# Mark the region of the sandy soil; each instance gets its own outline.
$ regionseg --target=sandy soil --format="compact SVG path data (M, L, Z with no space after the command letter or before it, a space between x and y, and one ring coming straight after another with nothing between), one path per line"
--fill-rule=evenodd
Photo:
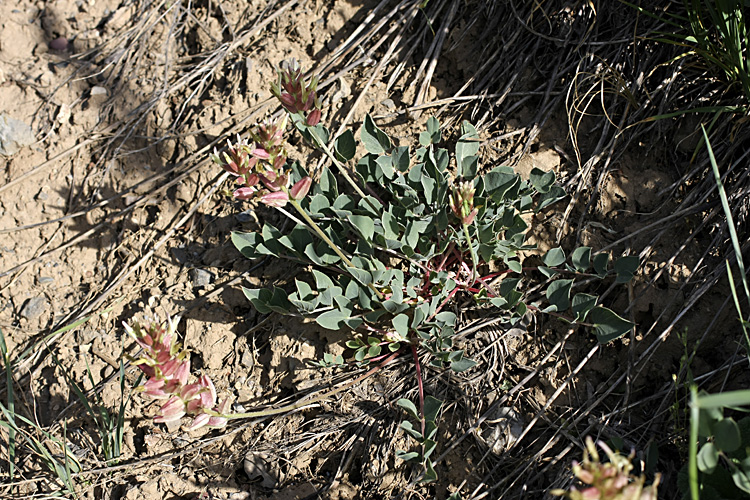
M11 354L33 348L15 363L20 407L54 435L65 433L85 470L104 468L94 426L71 390L67 376L113 409L122 400L118 380L119 359L134 350L120 323L147 312L182 317L180 331L196 368L210 374L220 393L233 399L239 410L289 401L347 375L312 369L305 361L341 351L344 337L292 318L259 315L241 293L240 284L261 285L292 280L302 270L267 261L243 260L229 240L230 231L257 228L262 221L279 222L278 215L263 206L233 201L217 181L220 174L207 160L209 148L271 112L268 85L280 60L295 57L306 67L325 61L378 3L355 0L293 2L264 26L261 11L282 6L258 1L197 2L186 15L184 4L165 2L156 7L117 0L64 0L45 2L0 2L0 111L28 125L36 140L0 160L0 324ZM501 406L514 408L514 425L526 425L548 401L552 407L542 425L551 425L572 406L586 407L611 380L612 368L654 353L640 340L660 321L668 321L684 303L684 284L702 260L707 239L698 235L672 260L683 239L659 239L631 288L612 289L605 300L639 323L633 338L600 348L583 333L569 339L567 326L539 318L525 332L494 325L464 338L468 351L486 363L484 377L450 379L443 373L430 374L428 389L454 396L455 404L444 418L437 485L413 485L414 472L395 459L395 450L410 446L397 427L403 416L391 403L414 389L404 363L368 381L339 400L279 418L233 424L226 432L169 430L150 421L157 408L135 393L127 409L121 465L115 472L90 474L77 480L80 495L89 498L293 499L314 498L445 498L455 490L474 492L505 450L487 444L495 429L487 424L457 440L503 394L535 369L539 375ZM661 189L678 178L672 149L684 155L691 147L683 141L676 145L635 144L611 167L581 228L584 198L567 214L553 210L536 219L530 240L544 250L560 240L567 249L583 244L602 249L653 222L645 213L669 213L674 203ZM376 78L363 95L365 65L336 77L325 90L328 122L356 126L366 112L374 114L392 137L413 141L430 113L398 113L417 101L428 102L451 96L476 70L471 56L480 42L481 25L475 27L439 62L426 96L408 82L420 62L418 53L405 58L405 74L390 87L386 77ZM558 109L523 155L521 145L509 139L483 147L487 163L512 160L521 172L552 168L570 188L581 174L570 143L565 112ZM685 349L674 334L665 338L652 364L632 376L627 389L632 401L669 385ZM55 489L41 462L26 454L21 459L23 495ZM690 336L701 337L725 294L714 290L688 318ZM530 461L539 471L529 489L542 492L565 473L564 463L549 471L538 456L522 451L509 462ZM641 405L628 414L629 429L667 424L663 411L654 423L649 405ZM703 372L726 353L720 339L708 337L706 354L695 360L694 371ZM536 111L529 102L505 118L505 133L526 126ZM614 432L624 416L591 415L601 433ZM75 329L47 337L55 329L88 314L92 318ZM224 54L207 72L183 73L212 61L208 54ZM635 252L652 244L646 233L628 243ZM594 120L582 123L581 137L597 129ZM302 149L293 153L305 162L319 160ZM126 388L129 392L137 372L128 366ZM592 356L582 372L570 373L585 356ZM550 439L535 430L529 439ZM7 475L4 451L0 468ZM583 139L582 151L594 149ZM467 312L466 324L478 318Z

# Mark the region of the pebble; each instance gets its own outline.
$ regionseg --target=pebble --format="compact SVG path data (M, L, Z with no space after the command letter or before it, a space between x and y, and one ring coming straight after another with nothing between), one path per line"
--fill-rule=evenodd
M393 100L389 98L382 101L380 103L388 109L394 109L396 106Z
M192 277L193 287L198 288L206 287L210 284L213 279L213 273L205 270L196 268L196 269L191 270Z
M253 210L247 210L242 212L235 214L235 218L238 222L243 223L252 222L255 218L254 213L253 215Z
M68 49L69 43L67 37L59 37L49 42L49 48L56 51L64 51Z
M38 297L33 297L27 301L21 311L21 316L27 319L31 320L37 318L42 315L48 306L49 305L46 297L42 296L36 296Z
M22 121L12 118L5 114L0 114L0 155L10 156L19 151L22 147L30 145L36 142L36 138L28 125Z
M47 284L52 283L56 280L54 278L45 276L39 276L37 279L38 284Z
M179 264L184 264L189 262L190 258L186 248L174 247L169 250L170 251Z

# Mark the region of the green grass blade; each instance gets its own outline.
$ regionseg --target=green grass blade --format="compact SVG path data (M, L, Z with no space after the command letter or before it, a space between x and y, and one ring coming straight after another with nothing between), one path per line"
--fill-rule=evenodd
M750 390L738 390L724 393L705 395L698 397L697 402L698 409L721 408L725 407L734 408L746 405L750 405Z
M691 500L699 500L699 491L697 461L699 424L700 410L697 399L698 399L696 385L690 388L691 393L690 414L691 414L690 425L689 459L688 466L690 495L691 493Z
M717 186L723 209L727 218L728 227L737 263L741 276L746 298L750 303L750 288L747 281L744 263L743 261L739 239L736 232L736 228L728 202L725 190L721 181L721 177L716 160L707 135L705 128L701 126L709 157Z
M9 434L8 449L9 479L13 482L15 469L16 434L15 425L15 408L12 366L10 362L10 357L2 330L0 328L0 354L2 357L6 373L7 401L8 416L10 425L8 428Z

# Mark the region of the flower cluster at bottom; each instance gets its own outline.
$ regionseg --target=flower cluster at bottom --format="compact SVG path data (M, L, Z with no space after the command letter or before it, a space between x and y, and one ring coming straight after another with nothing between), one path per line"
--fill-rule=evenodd
M176 331L179 318L167 320L166 324L155 320L142 323L135 321L131 325L123 323L126 330L144 350L139 357L131 360L148 378L141 388L144 394L155 399L166 399L153 421L160 423L175 422L187 414L195 417L189 429L193 430L206 426L212 428L220 428L226 426L227 418L224 413L228 402L226 398L217 404L217 394L214 384L207 375L201 375L195 383L188 383L190 375L190 359L189 354L176 339Z

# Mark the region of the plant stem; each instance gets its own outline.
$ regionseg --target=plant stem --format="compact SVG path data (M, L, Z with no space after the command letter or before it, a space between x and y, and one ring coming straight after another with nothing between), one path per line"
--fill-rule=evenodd
M414 344L411 344L411 349L415 365L417 381L418 381L418 388L419 394L421 429L422 436L426 438L425 433L426 421L424 411L424 390L422 377L421 372L421 368L416 347Z
M352 268L357 268L351 261L340 249L318 226L301 206L298 201L290 198L289 202L302 216L305 220L313 229L320 238L329 245L332 250L341 258L345 265ZM373 291L375 292L379 299L383 300L383 296L379 290L370 282L367 286Z
M462 222L464 233L471 256L473 265L470 283L473 283L475 281L477 269L477 257L474 250L469 232L468 225Z
M353 188L362 199L366 199L366 196L360 188L349 175L347 170L344 165L340 163L328 146L321 139L317 134L314 127L309 127L308 130L310 134L318 145L331 160L345 179Z
M206 413L212 416L220 416L228 419L255 418L276 415L289 412L328 398L347 389L369 377L381 369L398 356L401 350L391 354L378 365L372 368L365 373L354 380L321 395L289 405L279 408L263 410L253 412L222 415L212 411L206 411Z

